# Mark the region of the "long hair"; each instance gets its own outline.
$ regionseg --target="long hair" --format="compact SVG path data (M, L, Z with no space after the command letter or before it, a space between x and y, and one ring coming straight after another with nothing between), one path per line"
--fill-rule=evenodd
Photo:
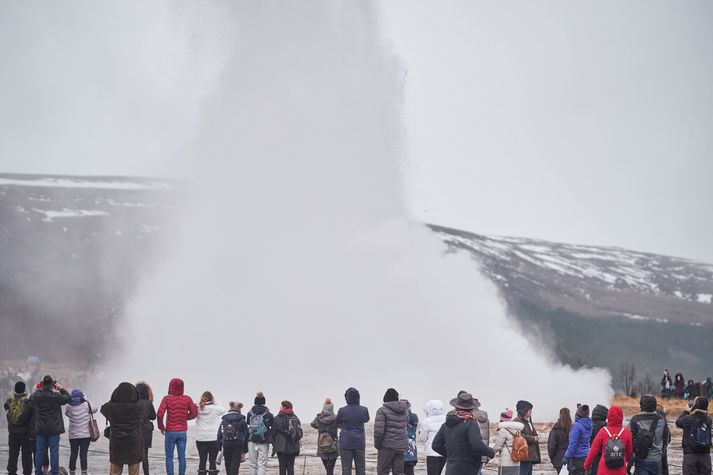
M201 409L204 409L207 403L213 403L214 401L212 393L210 391L206 391L202 394L199 405Z
M572 426L572 421L570 411L567 407L560 408L559 416L558 420L561 426L567 437L568 437Z
M138 392L141 399L147 399L153 403L154 397L152 389L149 384L144 381L138 381L135 386Z

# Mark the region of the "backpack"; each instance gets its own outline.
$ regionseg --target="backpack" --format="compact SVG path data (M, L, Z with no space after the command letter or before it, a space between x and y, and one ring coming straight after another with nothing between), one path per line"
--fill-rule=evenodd
M703 453L708 451L711 447L711 428L710 423L707 417L694 417L688 433L686 436L688 439L688 446L695 452L699 452Z
M652 446L654 445L656 427L660 418L656 414L656 418L652 422L648 429L639 428L633 444L634 446L634 452L637 459L646 459Z
M8 421L11 425L15 426L19 426L21 421L21 417L25 407L26 398L23 397L19 398L13 398L9 404L8 417Z
M293 442L297 442L302 439L303 433L299 419L295 416L291 415L288 420L287 437Z
M526 440L519 431L514 434L509 430L508 431L513 437L512 448L510 451L511 459L516 462L527 461L529 456L528 444ZM505 445L507 446L507 442Z
M264 417L267 412L257 414L250 412L249 415L249 430L250 440L256 443L266 443L266 435L268 430L265 422Z
M624 466L625 460L625 449L624 444L620 437L624 430L624 428L621 429L618 434L612 435L608 428L604 426L604 429L609 436L609 438L606 443L604 451L604 459L606 467L611 468L620 468Z
M327 432L323 432L319 434L318 441L318 449L320 453L328 454L332 454L337 452L336 444L334 440L331 435Z
M238 441L239 436L239 432L236 424L232 421L223 420L222 423L223 441L230 443Z

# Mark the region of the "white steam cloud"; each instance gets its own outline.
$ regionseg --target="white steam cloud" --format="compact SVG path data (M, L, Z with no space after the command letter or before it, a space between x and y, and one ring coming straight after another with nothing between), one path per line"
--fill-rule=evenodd
M609 375L603 370L577 371L552 363L513 328L494 285L482 276L468 255L446 253L446 246L423 225L410 220L402 196L401 167L404 139L401 116L403 70L381 41L373 9L362 2L241 2L231 20L235 34L217 94L204 106L193 154L195 169L184 220L163 264L140 285L140 292L129 308L129 320L121 332L124 347L110 378L147 379L159 395L173 376L185 379L187 392L197 398L203 390L212 390L223 404L236 399L250 405L256 390L264 391L273 409L285 398L293 401L298 415L318 412L326 395L340 402L347 386L358 387L365 403L376 409L386 388L394 387L418 409L430 398L451 399L460 388L472 391L493 414L523 398L535 403L536 418L553 418L560 406L584 402L607 402L612 394Z

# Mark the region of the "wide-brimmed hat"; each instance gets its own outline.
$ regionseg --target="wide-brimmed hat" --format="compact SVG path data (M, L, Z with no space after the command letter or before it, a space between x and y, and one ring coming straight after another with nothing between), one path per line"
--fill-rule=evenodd
M477 408L477 406L473 397L472 394L465 392L461 392L458 396L450 401L450 405L459 410L471 411Z
M45 375L42 380L42 383L41 383L43 387L51 387L55 385L56 381L49 375Z

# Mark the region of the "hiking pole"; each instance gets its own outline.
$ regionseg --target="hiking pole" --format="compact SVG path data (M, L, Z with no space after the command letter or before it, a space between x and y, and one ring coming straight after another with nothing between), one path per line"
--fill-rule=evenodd
M306 467L307 457L308 456L304 455L303 471L303 475L305 475L306 471Z

